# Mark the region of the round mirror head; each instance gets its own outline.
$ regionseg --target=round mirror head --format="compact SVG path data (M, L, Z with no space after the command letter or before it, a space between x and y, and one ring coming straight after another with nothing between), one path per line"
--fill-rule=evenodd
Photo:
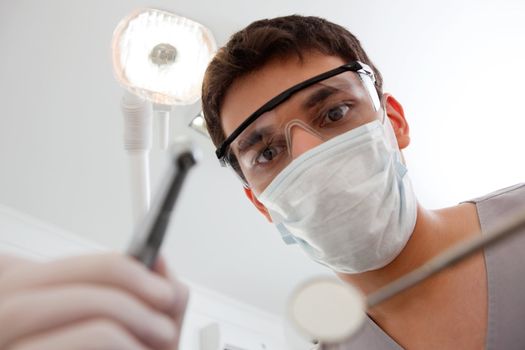
M349 338L360 328L365 319L365 298L359 290L334 278L316 278L305 283L297 288L291 296L288 313L291 323L295 325L302 334L310 340L325 343L337 343Z

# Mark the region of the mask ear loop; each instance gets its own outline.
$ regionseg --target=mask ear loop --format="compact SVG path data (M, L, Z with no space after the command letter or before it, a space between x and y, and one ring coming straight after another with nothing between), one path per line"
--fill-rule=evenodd
M395 151L396 155L396 161L398 173L402 177L407 173L406 166L406 162L404 157L399 147L395 133L391 122L387 115L386 110L386 105L383 105L382 109L383 113L383 121L381 122L387 141L390 145Z
M320 140L324 141L327 139L323 136L316 130L309 125L302 121L298 119L293 119L286 124L284 129L286 141L288 156L291 156L292 144L292 140L291 131L292 127L297 126L298 126L302 128L311 134L319 138Z

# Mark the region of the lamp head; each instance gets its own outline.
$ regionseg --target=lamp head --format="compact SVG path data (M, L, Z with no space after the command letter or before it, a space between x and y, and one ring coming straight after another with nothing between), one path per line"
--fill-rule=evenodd
M207 28L196 22L169 12L160 10L147 8L138 10L121 20L114 32L112 43L113 66L115 75L120 84L133 93L151 101L155 104L170 105L185 105L195 103L200 97L201 86L205 70L217 48L213 35Z

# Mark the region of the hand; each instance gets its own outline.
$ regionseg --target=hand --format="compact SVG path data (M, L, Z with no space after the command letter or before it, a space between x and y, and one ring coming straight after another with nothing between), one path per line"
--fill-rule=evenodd
M11 350L77 350L82 349L113 350L117 349L136 350L176 350L188 297L188 288L169 276L161 258L156 265L153 273L131 258L113 253L69 258L45 263L39 263L9 256L0 256L0 349Z

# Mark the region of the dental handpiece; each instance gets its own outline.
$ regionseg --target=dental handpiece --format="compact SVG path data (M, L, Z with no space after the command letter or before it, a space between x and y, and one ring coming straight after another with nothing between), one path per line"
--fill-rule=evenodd
M195 152L188 141L183 141L175 142L172 148L173 150L172 163L169 167L149 210L134 232L132 241L126 253L141 262L149 268L152 268L155 262L169 224L172 212L189 171L197 162Z

